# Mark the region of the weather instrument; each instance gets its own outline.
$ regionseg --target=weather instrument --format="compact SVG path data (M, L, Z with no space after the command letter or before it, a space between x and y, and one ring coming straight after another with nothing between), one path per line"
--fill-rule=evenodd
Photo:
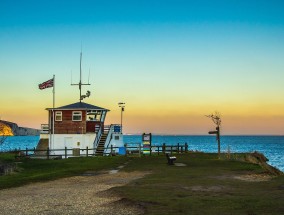
M79 86L80 95L79 99L81 104L81 102L82 100L90 96L91 94L91 92L89 91L87 91L86 95L82 95L82 85L90 85L89 81L88 79L88 83L82 83L82 68L81 70L82 66L81 68L82 60L82 52L81 50L80 57L80 80L78 84L73 84L72 81L72 75L71 78L71 85L74 86L74 85ZM90 70L89 72L89 78L90 76Z

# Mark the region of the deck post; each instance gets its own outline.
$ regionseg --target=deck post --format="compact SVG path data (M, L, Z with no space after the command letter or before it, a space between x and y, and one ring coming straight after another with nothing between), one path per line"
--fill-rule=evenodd
M125 150L125 156L127 156L127 144L124 144Z
M163 143L162 147L162 151L164 155L165 153L166 147L165 143Z
M65 147L65 160L67 157L67 147Z
M49 147L47 147L47 158L49 161L49 157L50 151Z

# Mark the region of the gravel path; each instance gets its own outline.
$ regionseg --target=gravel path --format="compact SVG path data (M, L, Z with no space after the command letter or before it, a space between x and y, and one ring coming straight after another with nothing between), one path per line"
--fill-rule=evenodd
M132 214L140 214L142 213L141 209L128 204L124 204L120 197L110 192L104 192L113 187L122 186L133 180L143 177L146 173L138 172L134 172L128 173L119 171L112 174L108 173L104 173L97 175L91 172L86 173L84 176L78 176L46 182L35 183L16 188L13 188L0 191L0 214L10 215L8 214L29 215L36 214L51 215L68 214L73 215L88 214L98 214L102 215L121 214L125 215Z

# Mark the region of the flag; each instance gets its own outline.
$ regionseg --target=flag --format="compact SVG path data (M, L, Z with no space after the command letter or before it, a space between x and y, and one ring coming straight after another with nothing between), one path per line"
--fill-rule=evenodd
M54 83L54 79L53 78L49 80L38 85L40 87L38 88L42 90L48 88L53 87Z

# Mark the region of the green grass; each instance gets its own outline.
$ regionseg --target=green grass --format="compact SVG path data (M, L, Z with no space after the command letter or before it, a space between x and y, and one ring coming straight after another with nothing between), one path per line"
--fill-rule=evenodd
M104 157L78 158L58 160L24 160L19 165L19 171L11 175L0 177L0 189L18 186L34 182L52 180L63 177L67 177L77 175L87 171L96 171L112 169L128 161L128 164L120 171L145 171L151 173L141 179L136 180L122 187L117 187L112 189L134 204L141 205L145 210L145 214L224 214L244 214L248 215L261 214L284 214L284 176L279 176L269 181L259 182L251 182L238 180L233 177L248 174L260 174L266 172L258 165L237 161L237 158L242 158L244 154L234 155L235 160L226 160L224 155L219 161L216 154L197 153L177 154L177 162L186 164L186 167L168 166L164 155L157 156L133 157ZM8 154L0 154L0 162L14 162L14 155Z
M16 172L10 175L4 176L0 176L0 189L18 186L34 182L53 180L59 178L72 176L81 174L87 171L97 171L114 168L126 162L127 158L125 157L90 157L86 158L80 157L82 158L72 158L60 160L39 160L31 159L21 160L17 165L18 167ZM15 162L14 155L12 154L0 154L0 161L5 162Z
M284 207L283 203L284 197L284 177L280 176L270 181L260 182L250 182L234 179L233 176L251 173L259 174L265 172L260 166L243 162L227 160L218 160L214 154L195 154L179 155L177 162L187 164L185 167L170 166L166 164L166 158L163 156L134 158L124 170L129 171L139 170L144 171L149 171L153 174L148 175L142 179L129 184L127 186L114 188L121 195L130 200L135 204L143 205L147 214L252 214L284 214Z

